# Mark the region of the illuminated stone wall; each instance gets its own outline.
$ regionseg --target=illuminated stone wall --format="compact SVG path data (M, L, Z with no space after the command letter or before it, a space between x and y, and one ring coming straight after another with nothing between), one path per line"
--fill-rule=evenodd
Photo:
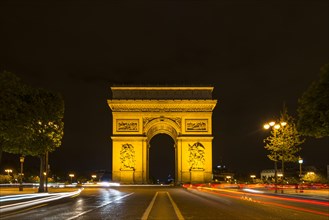
M113 114L112 159L112 180L123 183L148 183L149 177L149 142L155 135L161 133L169 135L175 141L175 183L187 183L210 182L212 177L212 112L217 102L209 97L213 88L211 87L111 87L113 95L117 99L107 100ZM126 98L127 94L133 94L132 90L142 99L120 99ZM144 95L153 99L144 100L140 97ZM177 99L168 99L172 95ZM157 94L162 99L155 99ZM180 100L180 95L185 98ZM210 99L199 99L204 98Z

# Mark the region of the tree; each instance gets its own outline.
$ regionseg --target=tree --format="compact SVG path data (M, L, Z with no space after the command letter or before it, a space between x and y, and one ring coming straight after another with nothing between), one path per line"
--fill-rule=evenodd
M28 154L26 147L28 139L31 134L31 132L27 125L29 120L25 113L28 108L26 100L28 93L29 87L22 83L20 79L14 74L9 72L3 71L5 72L0 73L0 163L2 156L2 151L6 152L18 154Z
M313 82L298 101L298 128L301 134L317 138L325 137L329 137L329 64L325 64L321 69L320 73L320 77L318 80Z
M301 139L301 135L298 133L293 117L289 116L286 108L284 108L279 120L279 122L271 131L271 135L264 140L265 145L264 147L269 151L268 158L276 163L277 161L281 161L281 166L283 177L284 175L284 166L285 162L294 162L298 160L296 153L300 151L301 147L297 147L305 141Z
M64 127L63 116L64 118L64 102L62 98L59 94L54 93L41 89L35 89L31 96L31 106L29 114L31 115L30 128L32 135L29 142L29 151L32 156L38 156L40 159L40 181L39 192L44 192L44 172L47 171L48 162L46 161L48 153L53 151L61 145L61 141L64 133L63 131Z
M40 183L39 192L44 192L44 173L46 166L46 155L54 150L61 145L61 141L63 136L63 130L64 102L62 98L59 94L41 89L36 89L23 84L18 77L11 73L7 72L0 73L0 153L5 152L16 154L36 156L40 157Z
M306 182L313 183L324 183L329 182L324 177L320 175L313 172L308 172L303 176L302 180Z

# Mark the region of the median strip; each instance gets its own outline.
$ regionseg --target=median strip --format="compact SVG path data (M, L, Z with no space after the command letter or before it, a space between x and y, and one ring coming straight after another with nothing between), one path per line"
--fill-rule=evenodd
M158 194L158 193L157 191L149 205L145 211L141 219L143 220L147 220L151 211L155 201Z
M143 220L147 220L148 219L150 214L152 210L157 197L159 193L160 192L156 192L156 193L153 198L149 205L145 211L141 219ZM166 195L167 195L172 206L176 215L179 220L184 220L184 218L176 204L170 195L168 191L165 191ZM159 201L163 201L164 197L161 197L160 195L158 203ZM170 206L168 202L168 207ZM167 205L166 203L165 205ZM158 205L159 207L159 204Z
M168 191L167 194L171 202L177 216L179 220L184 220L184 218L181 213L176 204L171 197Z

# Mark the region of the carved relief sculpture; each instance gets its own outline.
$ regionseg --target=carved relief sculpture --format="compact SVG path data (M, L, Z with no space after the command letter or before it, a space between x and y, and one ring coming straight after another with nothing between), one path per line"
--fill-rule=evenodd
M190 165L190 170L199 170L204 168L205 156L205 149L203 145L199 142L197 142L192 145L189 144L189 152L190 152L188 161Z
M181 127L181 118L180 117L177 117L173 118L169 118L172 120L177 124L180 129Z
M208 127L208 120L206 119L187 119L186 122L186 131L207 131Z
M128 144L123 144L120 152L121 168L121 170L134 170L135 166L135 153L134 148L132 145L127 143Z
M153 120L157 118L158 117L143 117L143 127L145 128L147 124L151 122Z
M129 132L133 132L138 131L138 121L139 123L138 119L117 119L117 127L116 127L118 132L122 131Z

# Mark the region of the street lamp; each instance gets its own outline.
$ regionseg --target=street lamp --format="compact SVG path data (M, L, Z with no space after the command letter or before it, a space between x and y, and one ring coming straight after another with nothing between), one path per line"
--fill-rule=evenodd
M94 182L97 177L97 175L93 175L95 174L91 175L91 176L93 180Z
M12 173L13 172L12 169L5 169L5 173L6 171L8 176L9 176L11 172Z
M69 175L71 179L71 185L73 183L72 180L74 176L74 174L69 174Z
M252 182L254 183L254 179L256 178L256 175L250 175L250 178L252 178Z
M22 182L23 178L23 168L24 158L25 160L24 156L21 156L20 159L21 170L20 173L20 180L19 191L23 191L23 186Z
M300 180L302 177L302 167L303 159L300 157L299 156L298 162L300 166L299 167L300 172L299 174Z
M300 192L302 193L303 192L302 179L302 167L303 159L299 156L298 162L299 164L299 169L300 173L299 171L300 182L301 186L300 184Z
M287 125L287 122L282 121L284 122L277 123L273 121L269 122L263 125L264 129L269 130L267 129L273 128L274 130L275 131ZM275 173L275 193L277 193L277 186L278 178L277 165L277 161L276 157L277 159L276 151L274 151L275 157L274 163ZM283 169L282 172L283 174Z

